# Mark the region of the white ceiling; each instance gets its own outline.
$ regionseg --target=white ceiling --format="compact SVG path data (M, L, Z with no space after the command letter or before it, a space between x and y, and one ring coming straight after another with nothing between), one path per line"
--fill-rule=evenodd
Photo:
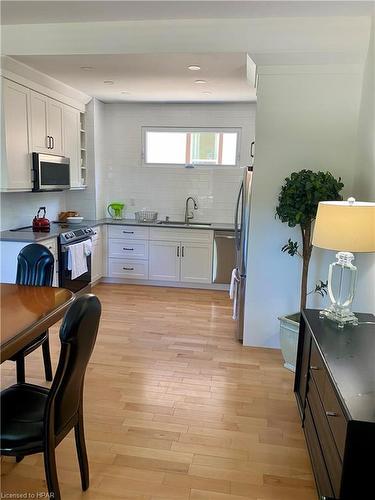
M345 16L359 16L370 15L374 8L374 1L228 1L109 1L15 1L1 1L1 23L5 25L16 24L35 24L77 22L94 22L162 19L235 18L294 17Z
M16 56L15 59L91 96L96 97L105 102L154 101L188 102L193 101L250 101L255 99L255 92L246 79L246 54L236 53L195 53L180 53L178 54L134 54L35 56ZM189 71L188 66L193 64L201 67L200 71ZM193 82L198 79L206 80L207 84L197 84ZM113 81L113 85L105 84L105 80ZM91 70L84 70L80 67L91 67ZM130 94L122 94L123 90Z

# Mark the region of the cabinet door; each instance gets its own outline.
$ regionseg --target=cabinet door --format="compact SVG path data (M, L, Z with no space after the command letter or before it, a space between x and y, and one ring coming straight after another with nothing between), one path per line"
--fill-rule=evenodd
M149 241L149 280L174 281L179 281L180 253L180 244L175 242L165 241Z
M200 283L211 283L212 269L212 245L207 243L181 242L181 282Z
M54 287L58 287L59 285L59 272L58 265L59 267L58 258L57 242L56 238L52 238L52 239L42 241L41 244L47 247L53 255L55 260L54 265L54 273L52 285Z
M34 152L50 153L48 135L48 123L47 119L48 111L48 104L49 98L43 95L33 91L30 91L31 126L31 150Z
M103 240L99 239L93 242L92 251L92 282L99 280L103 275L103 252L102 241Z
M64 156L70 158L70 184L71 188L76 188L81 186L80 157L80 112L77 110L69 106L64 106L64 117L63 121L64 129Z
M2 154L2 164L1 169L2 189L7 190L31 190L32 186L31 179L31 157L29 149L29 109L30 91L25 87L4 79L3 84L3 122L4 146Z
M61 103L52 99L48 99L48 135L52 137L51 152L52 154L61 155L63 154L63 121L64 105Z

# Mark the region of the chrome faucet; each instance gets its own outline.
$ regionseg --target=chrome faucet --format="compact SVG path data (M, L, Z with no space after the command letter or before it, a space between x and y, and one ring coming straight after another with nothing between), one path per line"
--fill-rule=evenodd
M193 219L194 217L193 212L190 212L190 215L189 212L189 201L192 200L194 204L194 210L198 210L198 206L196 201L193 197L189 197L186 199L185 212L185 224L189 224L189 221Z

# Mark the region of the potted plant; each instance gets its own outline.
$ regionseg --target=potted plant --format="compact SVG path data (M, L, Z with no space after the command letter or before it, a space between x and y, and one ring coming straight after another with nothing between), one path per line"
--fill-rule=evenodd
M345 184L341 183L341 178L335 179L330 172L314 172L310 170L302 170L291 174L286 178L280 192L276 209L276 216L290 227L299 226L301 232L302 250L300 252L300 244L290 238L286 244L280 249L292 256L296 255L302 259L302 274L300 296L300 310L306 307L307 297L310 293L318 293L323 297L327 292L327 283L320 280L310 292L307 291L308 273L312 250L312 230L313 222L316 216L319 201L334 201L342 199L340 192ZM294 372L297 349L300 312L280 317L280 343L285 362L284 366Z

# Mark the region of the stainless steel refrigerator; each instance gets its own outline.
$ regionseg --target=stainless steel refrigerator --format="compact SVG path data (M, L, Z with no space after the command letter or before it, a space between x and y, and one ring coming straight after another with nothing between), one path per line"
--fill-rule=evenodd
M247 257L249 242L249 231L250 209L253 166L244 167L243 179L239 191L236 205L235 216L235 234L236 256L236 279L235 284L236 288L235 292L236 296L235 309L234 317L236 321L236 336L238 340L243 341L244 320L245 298L247 271Z

